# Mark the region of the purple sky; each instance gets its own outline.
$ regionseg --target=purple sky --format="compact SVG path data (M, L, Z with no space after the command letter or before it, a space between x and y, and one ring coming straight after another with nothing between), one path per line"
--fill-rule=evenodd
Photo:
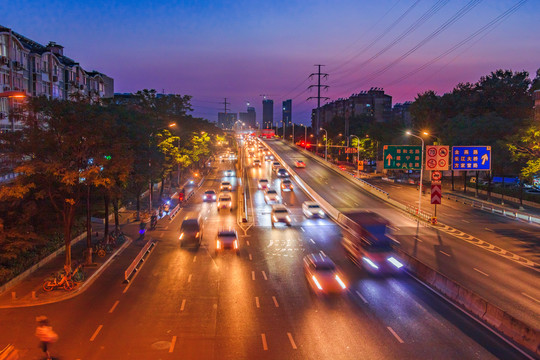
M432 89L440 93L449 91L459 82L474 81L498 68L530 71L533 75L540 64L540 44L537 33L540 2L529 0L503 20L423 70L403 79L402 77L424 65L462 41L521 1L517 0L453 0L447 0L309 1L161 1L158 6L151 1L101 1L81 2L17 0L0 3L1 24L43 44L53 40L65 46L65 54L79 62L87 70L97 70L115 78L115 92L133 92L147 87L167 92L193 95L194 115L215 121L226 96L233 112L245 111L246 100L256 106L258 122L262 116L261 94L266 94L274 100L274 120L281 119L281 100L293 98L293 121L307 123L314 101L307 102L306 98L317 94L304 91L313 81L306 80L309 74L316 71L314 64L325 64L324 71L330 75L326 83L331 87L324 95L334 99L374 87L383 87L393 98L393 103L413 100L417 93ZM430 38L439 27L459 13L460 9L464 9L464 15ZM426 43L404 56L424 41Z

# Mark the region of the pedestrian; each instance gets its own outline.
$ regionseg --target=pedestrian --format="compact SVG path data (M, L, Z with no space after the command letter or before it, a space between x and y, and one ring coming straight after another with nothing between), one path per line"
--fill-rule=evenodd
M50 344L56 342L58 339L58 335L54 332L49 324L48 318L45 315L36 317L37 326L35 335L40 341L40 346L43 352L46 356L46 360L53 360L50 354L49 349Z

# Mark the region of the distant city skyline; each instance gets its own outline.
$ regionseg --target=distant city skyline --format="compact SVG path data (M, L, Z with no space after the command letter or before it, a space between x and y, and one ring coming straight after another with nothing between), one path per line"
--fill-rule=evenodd
M540 2L529 1L513 10L518 0L496 0L469 6L469 2L403 2L395 0L383 0L376 2L345 0L339 6L322 0L306 3L302 1L278 1L267 3L207 1L190 4L165 1L155 4L141 1L74 3L64 7L55 2L47 4L33 0L23 0L16 2L3 2L0 6L2 24L41 43L55 42L69 49L69 56L79 60L83 68L90 66L115 78L115 92L133 92L145 88L153 88L160 92L193 95L193 115L216 121L224 96L229 99L231 112L245 111L245 101L250 101L257 113L263 114L261 93L278 104L292 98L293 108L292 117L295 122L309 124L311 109L316 107L315 101L305 100L316 93L305 90L315 81L308 79L309 74L316 71L314 64L325 64L324 71L331 76L324 82L331 87L323 94L333 100L376 87L381 87L398 103L414 99L417 93L432 89L439 93L447 92L460 82L473 82L499 68L530 72L532 77L539 66L540 50L535 29L540 8ZM463 17L454 16L463 8Z

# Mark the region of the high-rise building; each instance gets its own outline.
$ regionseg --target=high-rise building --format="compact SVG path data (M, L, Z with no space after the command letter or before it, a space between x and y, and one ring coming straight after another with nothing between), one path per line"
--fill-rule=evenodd
M285 127L287 127L291 126L292 118L292 99L289 99L282 102L282 120Z
M0 25L0 93L12 92L23 93L26 97L37 96L45 96L49 98L67 100L75 96L83 96L93 101L97 101L101 98L113 97L114 89L114 80L100 72L84 70L81 65L63 54L64 47L51 41L45 46L15 32L11 29ZM10 131L22 129L22 124L15 119L10 119L10 109L17 106L16 102L7 97L0 97L0 131L10 130Z
M264 98L266 99L263 99L263 111L262 128L265 129L271 129L273 126L273 100L268 99Z
M218 126L223 129L231 130L236 122L237 120L237 114L235 113L230 113L218 112Z
M243 122L247 126L253 129L257 129L256 119L256 115L255 108L251 106L250 107L250 103L247 103L247 112L240 112L239 115L238 119Z

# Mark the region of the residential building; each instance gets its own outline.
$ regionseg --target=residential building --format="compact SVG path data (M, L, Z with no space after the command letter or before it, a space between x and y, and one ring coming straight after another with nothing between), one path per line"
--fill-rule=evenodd
M289 99L282 102L282 120L285 127L287 127L291 126L292 120L292 99Z
M395 104L392 110L393 115L393 119L398 121L403 125L406 127L410 127L412 124L412 120L410 110L412 103L411 101L407 101L407 102Z
M250 106L250 103L247 103L247 111L245 112L240 112L238 118L238 119L244 123L249 127L253 129L257 129L256 116L256 112L254 107Z
M54 42L50 42L45 46L22 35L15 32L11 29L0 25L0 127L0 131L13 131L21 128L22 124L8 114L18 105L17 100L1 96L1 94L12 91L29 96L45 96L50 98L67 100L82 96L89 98L93 101L97 101L101 98L113 97L114 91L114 80L106 75L96 71L85 71L80 64L64 55L64 47Z
M271 129L273 126L273 100L268 99L264 98L266 99L263 99L263 111L262 128L265 129Z
M320 107L320 127L325 127L331 125L335 118L340 118L344 120L345 135L348 135L349 121L357 121L360 117L365 116L372 117L377 122L382 123L390 121L392 117L392 97L384 93L383 88L372 88L368 91L363 91L357 94L353 94L348 98L340 98L324 105ZM315 128L317 120L317 109L312 109L312 126Z
M237 120L237 115L236 113L232 113L218 112L218 126L226 130L231 130L236 122Z

